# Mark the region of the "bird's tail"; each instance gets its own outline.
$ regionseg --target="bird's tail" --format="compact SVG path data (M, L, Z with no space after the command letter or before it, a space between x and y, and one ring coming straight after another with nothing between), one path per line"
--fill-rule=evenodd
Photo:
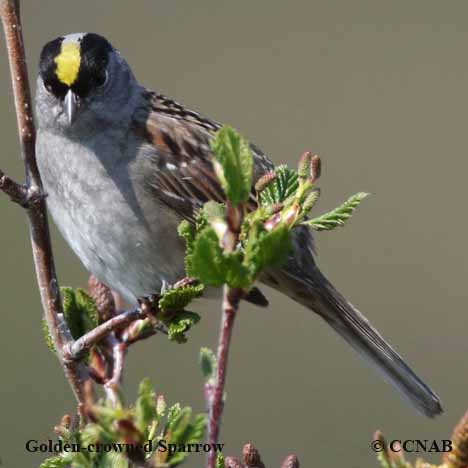
M429 417L433 417L442 412L440 400L432 391L412 370L359 311L338 292L313 263L307 269L307 275L300 275L288 273L288 269L277 272L269 277L274 281L265 281L269 284L320 315L358 354L362 356L381 373L384 379L394 386L400 393L404 397L412 403L418 411Z

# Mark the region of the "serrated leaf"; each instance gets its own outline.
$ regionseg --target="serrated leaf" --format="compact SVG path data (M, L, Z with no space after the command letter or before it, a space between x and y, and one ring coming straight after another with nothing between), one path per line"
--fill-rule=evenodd
M206 380L213 380L215 377L217 366L217 361L216 357L214 353L211 349L204 347L200 348L200 365L204 376Z
M161 296L159 300L159 307L163 312L170 311L181 311L194 299L203 296L204 284L198 284L196 285L188 285L178 288L167 289Z
M211 222L217 219L224 219L225 215L225 207L223 204L213 201L209 201L204 204L203 209L203 213L206 218L208 222L212 223Z
M194 419L193 423L190 423L189 430L186 434L186 439L187 443L195 443L199 442L203 439L208 420L207 416L204 414L197 414Z
M382 468L392 468L387 455L384 450L381 452L377 452L377 459L380 464Z
M257 222L257 229L252 227L250 235L245 247L245 256L244 263L248 265L253 275L256 276L269 267L277 267L285 262L291 249L290 230L285 226L280 224L271 231L264 231Z
M95 423L88 423L85 427L81 432L81 442L85 445L93 444L99 441L101 437L103 432L103 428L99 424Z
M193 422L190 422L192 411L190 407L186 407L181 410L174 422L171 432L171 443L183 444L184 445L200 443L203 439L207 420L205 415L200 414L195 417ZM176 452L169 457L168 461L171 466L174 466L180 463L187 457L189 452Z
M164 416L164 415L166 411L167 405L165 401L165 399L163 395L158 395L157 400L156 408L157 412L157 416L160 417Z
M198 323L200 319L199 315L195 313L187 311L182 311L178 313L173 317L167 325L168 337L170 341L174 341L178 343L183 343L187 341L185 334L189 331L191 327Z
M75 290L75 301L80 313L82 318L83 334L95 328L99 323L99 317L97 308L96 304L94 300L84 289L79 288Z
M137 400L135 404L135 423L138 430L146 436L148 431L148 428L157 417L155 395L149 379L145 378L140 382Z
M312 209L318 200L320 196L320 190L318 189L314 189L307 195L303 203L302 204L302 208L301 212L303 215L307 215Z
M83 332L82 325L82 319L80 315L79 310L77 306L75 296L75 292L73 288L67 287L61 287L60 290L62 299L62 303L65 321L66 321L72 335L75 340L82 336Z
M129 464L128 460L124 455L114 451L103 453L99 460L97 464L93 465L93 468L128 468Z
M64 286L60 288L60 290L62 301L63 308L64 312L65 312L72 307L75 307L75 297L73 288Z
M224 283L233 288L241 288L248 289L254 281L249 269L243 262L243 254L239 251L223 254L224 277Z
M39 467L40 468L66 468L68 467L68 463L62 457L58 456L56 457L52 457L47 459L43 461Z
M219 240L223 239L228 228L227 223L225 219L225 205L212 201L210 201L204 204L202 212L203 212L203 217L206 221L206 225L210 225L216 233ZM199 227L205 227L199 225Z
M186 248L191 251L192 244L195 238L195 231L194 227L190 222L186 220L182 220L178 226L178 232L179 236L183 238L186 242Z
M215 156L214 165L215 171L228 200L234 205L247 201L251 192L252 182L253 159L249 145L235 130L227 126L223 126L215 135L211 142L211 148Z
M46 344L50 351L54 353L56 352L52 337L49 332L48 324L46 319L42 319L41 322L41 326L44 340Z
M218 468L225 468L224 459L223 455L219 452L217 454L215 467Z
M171 443L179 443L182 435L190 422L190 420L192 413L192 409L189 407L184 407L173 417L168 426L171 433Z
M175 403L169 408L167 418L169 428L181 410L181 407L180 403Z
M242 263L242 252L224 253L220 247L218 238L214 230L210 227L206 227L202 232L198 234L194 244L193 254L191 256L191 268L188 275L199 279L203 283L218 287L226 283L230 286L238 288L247 287L250 285L249 271Z
M70 331L74 339L77 339L98 325L98 313L95 301L91 298L87 292L79 288L75 290L69 287L62 287L61 292L64 315L66 321L70 329Z
M265 189L260 192L259 197L261 205L265 206L283 202L287 199L295 194L299 186L298 176L297 172L290 169L285 165L281 165L274 169L276 177Z
M200 279L203 283L214 286L221 286L224 281L225 274L223 262L223 253L217 236L214 230L210 227L205 227L197 236L194 242L191 258L190 271L187 271L188 275Z
M302 224L306 225L317 231L326 230L331 230L337 227L344 226L346 222L351 216L361 201L369 195L368 193L361 192L352 196L337 208L316 218L305 221Z
M65 466L68 468L96 468L93 461L90 458L88 453L82 452L62 452L61 456L66 464Z
M178 226L178 232L179 236L183 238L185 242L185 255L184 260L185 270L188 275L191 268L191 257L193 250L193 245L195 237L195 227L191 223L186 220L182 220Z

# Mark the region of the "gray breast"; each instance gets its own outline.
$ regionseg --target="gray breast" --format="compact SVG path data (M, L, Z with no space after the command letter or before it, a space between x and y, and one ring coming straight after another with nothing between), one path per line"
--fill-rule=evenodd
M144 165L138 147L127 141L121 146L115 135L100 134L98 138L89 138L84 145L53 133L39 132L37 146L38 164L48 197L47 201L50 212L61 233L87 269L102 281L121 294L129 302L134 303L137 298L159 291L163 281L172 283L184 276L183 261L183 242L177 238L176 229L179 220L149 196L141 182L141 169Z

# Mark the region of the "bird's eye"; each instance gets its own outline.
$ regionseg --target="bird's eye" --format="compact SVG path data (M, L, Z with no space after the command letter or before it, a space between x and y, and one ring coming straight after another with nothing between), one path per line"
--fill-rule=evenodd
M96 86L98 88L103 88L108 83L109 75L106 69L104 76L99 78L97 81Z
M47 91L50 93L52 92L52 86L49 84L48 84L45 86Z

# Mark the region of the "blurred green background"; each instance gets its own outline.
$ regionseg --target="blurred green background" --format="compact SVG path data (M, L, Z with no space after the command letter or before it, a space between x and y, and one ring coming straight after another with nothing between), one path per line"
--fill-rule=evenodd
M420 416L351 352L315 315L268 289L272 306L266 311L243 304L236 326L229 371L222 441L226 443L225 454L238 454L244 442L255 442L269 468L275 468L290 451L298 454L302 466L377 466L369 445L374 431L381 428L391 439L444 439L468 405L466 286L468 263L466 206L468 77L466 52L468 3L463 1L266 1L85 1L65 2L45 0L22 2L25 37L31 76L35 78L41 45L52 38L68 32L93 31L107 36L129 61L140 81L219 121L232 124L265 150L275 162L295 163L300 152L310 149L323 157L322 197L317 209L322 212L360 189L372 193L345 229L317 235L320 266L342 292L361 309L443 399L446 414L432 421ZM73 412L74 400L58 364L43 343L40 328L41 309L35 284L25 217L21 210L0 197L0 342L1 396L0 457L5 467L35 467L44 456L25 452L25 441L53 437L52 429L64 412ZM130 349L124 384L130 399L134 397L138 380L147 375L170 402L178 400L201 412L204 408L201 373L196 362L200 346L214 347L219 323L219 303L203 307L203 318L186 345L174 345L159 335ZM1 168L16 178L23 177L3 39L0 63ZM85 285L87 274L54 229L54 248L62 285ZM203 456L191 458L186 467L203 467Z

